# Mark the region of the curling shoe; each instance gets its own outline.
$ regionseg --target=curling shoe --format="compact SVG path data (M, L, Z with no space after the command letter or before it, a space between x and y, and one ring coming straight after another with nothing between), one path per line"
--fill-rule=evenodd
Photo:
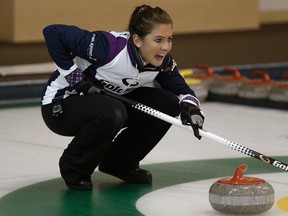
M81 191L87 190L91 190L93 189L93 185L90 178L89 179L79 178L63 177L64 180L68 188L76 190L83 190Z
M122 172L120 171L110 170L107 168L101 163L100 162L98 169L102 172L116 177L128 183L141 184L145 184L152 183L152 175L150 172L143 169L141 169L138 167L128 171Z

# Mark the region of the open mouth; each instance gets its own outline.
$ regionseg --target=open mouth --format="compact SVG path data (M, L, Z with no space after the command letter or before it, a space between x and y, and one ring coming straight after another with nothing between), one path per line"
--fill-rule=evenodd
M165 55L161 55L157 54L155 56L156 60L161 61L163 60L164 56Z

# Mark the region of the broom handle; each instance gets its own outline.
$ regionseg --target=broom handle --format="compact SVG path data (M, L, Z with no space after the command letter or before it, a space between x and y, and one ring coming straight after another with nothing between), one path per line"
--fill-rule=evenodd
M237 143L224 138L207 131L200 129L199 128L199 133L201 136L216 142L224 145L232 149L240 152L244 154L257 159L263 162L271 165L287 172L288 170L288 164L287 164L258 152L251 149L243 146ZM182 124L181 120L175 118L159 111L147 106L127 98L126 97L109 92L106 92L107 94L124 102L131 105L134 108L140 111L157 118L162 120L171 124L187 130L194 133L191 126L185 125Z

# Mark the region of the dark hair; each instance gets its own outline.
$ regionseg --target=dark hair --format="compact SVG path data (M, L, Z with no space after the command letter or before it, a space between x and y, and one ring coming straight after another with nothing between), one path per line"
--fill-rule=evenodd
M167 12L162 9L158 7L153 8L150 6L145 4L140 6L136 7L131 16L129 24L128 29L131 35L136 34L140 37L142 38L151 33L155 25L160 24L169 24L173 25L173 22L171 18Z

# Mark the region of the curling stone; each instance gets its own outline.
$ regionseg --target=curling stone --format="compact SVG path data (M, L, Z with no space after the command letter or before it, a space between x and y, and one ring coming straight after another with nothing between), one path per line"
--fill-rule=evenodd
M273 87L270 91L268 96L269 100L276 102L283 102L287 103L288 101L288 82L278 82L275 87ZM288 73L284 73L286 74L283 74L283 78L284 78L288 79Z
M272 80L271 80L269 75L265 71L259 70L255 70L251 72L256 75L259 75L263 78L261 79L256 79L250 80L248 81L239 88L238 96L241 98L252 99L267 99L269 94L269 92L275 84L276 83Z
M271 209L274 203L274 189L269 183L264 180L259 178L249 177L244 177L243 173L247 168L247 164L242 164L237 168L233 177L221 179L216 182L210 187L209 194L209 201L213 209L219 212L227 214L242 214L242 215L263 213Z
M186 70L181 70L180 73L185 80L185 81L189 86L195 93L200 102L204 102L206 99L208 95L208 90L207 86L203 84L202 80L198 79L192 78L193 70L189 69L184 69Z
M286 102L287 104L288 100L288 83L282 83L284 84L279 84L275 87L271 89L268 96L269 100L276 102Z
M214 72L212 68L208 66L204 65L196 65L194 69L193 67L193 74L191 74L191 78L198 79L200 79L202 81L203 85L209 88L210 85L214 82L218 75L215 73Z
M209 91L213 94L218 95L233 96L238 94L238 90L247 79L246 78L246 77L241 76L240 72L236 69L230 68L228 68L223 71L234 74L231 76L227 76L217 77L216 81L212 83L209 87Z

